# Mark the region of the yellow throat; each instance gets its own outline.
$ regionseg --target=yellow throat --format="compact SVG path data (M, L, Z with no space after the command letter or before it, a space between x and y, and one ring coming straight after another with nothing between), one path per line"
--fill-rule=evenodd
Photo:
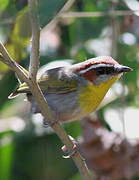
M80 106L83 110L86 113L90 113L94 111L99 105L103 99L105 95L115 81L116 81L121 77L117 75L117 76L112 77L111 79L105 82L100 84L101 85L95 85L91 83L89 83L89 85L81 90L81 92L79 96Z

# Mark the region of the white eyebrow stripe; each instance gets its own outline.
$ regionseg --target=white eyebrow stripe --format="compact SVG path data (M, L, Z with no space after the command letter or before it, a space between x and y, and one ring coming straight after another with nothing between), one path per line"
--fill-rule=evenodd
M86 69L79 71L80 75L81 74L88 72L90 70L97 69L95 68L101 67L99 68L104 67L112 67L114 65L110 64L95 64L97 65L93 65Z

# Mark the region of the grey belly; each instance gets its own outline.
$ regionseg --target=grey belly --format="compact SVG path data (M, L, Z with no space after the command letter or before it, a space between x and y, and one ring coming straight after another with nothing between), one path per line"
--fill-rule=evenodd
M70 121L74 120L79 117L78 116L80 112L80 110L78 102L78 93L76 92L71 92L67 94L48 94L45 96L47 100L49 105L58 115L60 120L63 121Z
M62 121L71 121L80 119L83 115L81 109L79 108L78 99L78 92L72 91L74 92L72 92L65 94L58 94L50 93L44 94L45 97L51 109L54 110L54 111L59 119ZM32 109L34 113L40 113L40 111L35 101L32 104Z
M77 103L78 105L77 99L78 101L77 93L75 92L70 92L72 93L64 94L46 94L45 96L51 108L57 111L58 112L70 112L77 108Z

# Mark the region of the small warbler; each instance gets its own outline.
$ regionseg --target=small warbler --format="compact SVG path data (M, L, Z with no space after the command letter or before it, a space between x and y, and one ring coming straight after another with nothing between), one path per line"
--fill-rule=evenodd
M101 57L92 58L80 63L67 66L59 67L50 69L45 71L37 80L38 83L50 107L55 113L56 119L62 122L72 121L74 120L78 120L88 115L92 112L96 110L99 105L107 92L114 82L118 80L123 73L131 71L131 68L121 65L117 62L110 56L99 56ZM41 113L41 109L38 107L37 103L31 93L29 88L26 83L22 83L8 98L12 98L21 93L26 93L29 101L31 102L32 108L33 113Z

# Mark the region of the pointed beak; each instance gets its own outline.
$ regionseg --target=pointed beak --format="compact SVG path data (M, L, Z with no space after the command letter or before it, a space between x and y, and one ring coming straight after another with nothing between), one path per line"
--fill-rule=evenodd
M127 66L120 65L116 65L115 67L116 73L121 73L133 71L133 69Z

